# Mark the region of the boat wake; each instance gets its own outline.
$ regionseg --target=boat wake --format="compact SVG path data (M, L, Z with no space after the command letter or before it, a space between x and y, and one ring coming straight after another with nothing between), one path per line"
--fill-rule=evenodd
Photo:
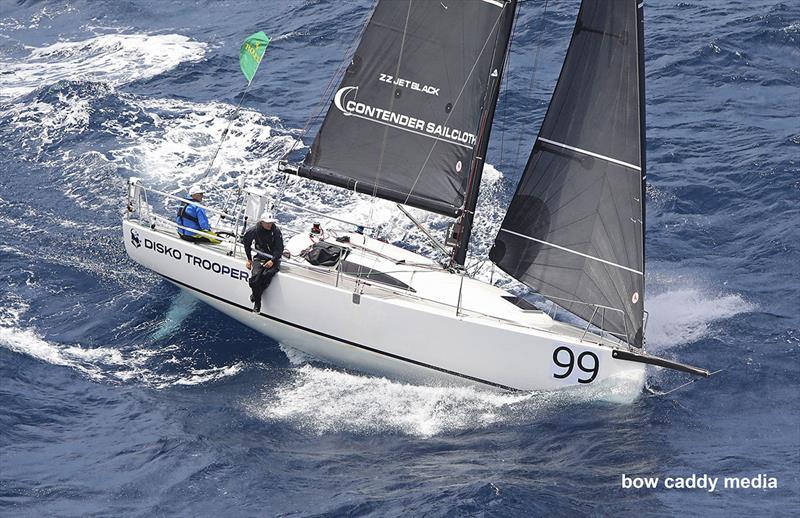
M296 368L290 381L275 388L264 388L261 396L243 405L250 415L266 421L288 422L302 430L319 435L344 432L363 434L396 433L424 438L504 424L523 424L538 420L544 415L567 405L590 402L632 403L641 395L644 379L615 379L606 384L574 391L509 393L479 387L459 386L430 386L406 384L388 379L346 372L313 364L305 364L307 357L288 348L283 348Z
M247 403L246 408L252 416L271 421L287 421L304 430L318 434L349 432L364 434L392 432L424 437L429 437L443 433L486 426L513 418L524 403L534 397L529 394L508 394L467 387L434 387L403 384L383 378L378 378L309 365L303 365L295 370L293 380L275 390L267 389L262 397Z
M244 362L235 362L229 365L217 366L199 366L200 360L186 354L176 345L168 345L160 348L136 347L126 351L112 347L86 347L79 344L63 344L47 340L34 328L21 325L21 317L29 308L20 298L3 305L0 309L0 345L13 352L31 357L50 364L69 368L95 382L112 383L136 383L159 389L171 387L213 383L238 374L247 366Z
M151 78L173 69L182 63L202 61L207 48L207 43L194 41L185 36L176 34L157 35L137 34L106 34L80 41L66 41L32 49L26 59L0 63L0 67L4 72L0 76L0 101L5 101L29 93L42 85L64 80L100 81L113 86Z
M15 63L13 72L0 77L0 103L24 95L0 107L0 122L4 122L4 139L23 143L17 151L19 158L51 167L77 206L116 215L119 194L125 190L121 179L130 175L144 177L149 185L175 193L202 179L209 193L209 202L221 201L242 175L250 186L274 185L285 189L285 201L304 206L329 208L332 215L351 220L370 221L377 229L375 234L389 242L401 244L424 254L436 255L436 251L392 203L298 178L287 178L277 171L277 161L291 149L303 150L297 130L283 128L280 120L246 108L239 112L210 174L205 178L206 167L236 107L224 102L195 103L178 99L146 97L118 90L121 85L155 76L183 63L202 59L207 45L179 35L111 34L76 42L61 42L32 50L27 60ZM502 172L486 164L474 240L476 253L486 252L503 217L500 203L496 203L504 184ZM416 218L443 238L449 218L412 209ZM283 226L294 224L294 215L285 212L280 219ZM93 143L88 151L84 145L71 150L76 142L88 139ZM44 67L40 61L45 58L55 60Z

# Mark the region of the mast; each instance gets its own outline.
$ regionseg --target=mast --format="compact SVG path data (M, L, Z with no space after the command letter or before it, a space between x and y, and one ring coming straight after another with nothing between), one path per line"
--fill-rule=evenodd
M463 266L466 260L472 228L486 156L488 149L492 124L500 91L501 84L517 6L517 0L510 0L506 8L511 10L511 15L505 19L507 26L498 32L498 40L501 34L507 35L502 41L496 41L494 47L495 55L493 61L498 63L491 73L478 135L478 141L471 164L465 199L464 209L454 229L457 242L453 252L452 264Z
M567 310L638 348L643 345L645 146L642 7L637 0L582 1L561 73L527 164L489 256L501 269Z

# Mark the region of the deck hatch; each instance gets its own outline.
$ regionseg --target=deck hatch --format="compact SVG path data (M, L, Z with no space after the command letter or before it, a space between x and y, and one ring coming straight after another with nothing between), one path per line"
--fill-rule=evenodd
M524 311L531 312L541 312L541 310L531 302L521 297L517 296L502 296L503 299L516 306Z

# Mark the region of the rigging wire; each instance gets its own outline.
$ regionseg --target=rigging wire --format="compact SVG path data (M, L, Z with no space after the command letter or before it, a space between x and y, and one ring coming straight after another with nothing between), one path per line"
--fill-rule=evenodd
M502 94L502 106L500 118L505 122L507 113L509 84L511 81L511 58L515 35L519 18L520 7L518 7L514 17L510 38L507 48L507 53L505 66L506 72L504 79ZM500 154L499 163L503 164L504 148L504 143L507 125L503 124L500 130Z
M460 101L468 83L471 79L474 72L486 47L491 39L491 35L496 29L503 15L503 9L500 13L495 21L493 26L483 45L464 82L454 102L453 101L451 111L445 119L442 125L447 125L456 107ZM439 141L437 140L432 144L424 162L409 191L403 204L407 204L421 176L431 157L433 152Z
M330 102L334 92L336 82L341 79L347 67L351 63L358 45L377 7L377 2L376 2L366 19L366 23L362 24L361 29L352 41L345 54L345 58L340 63L321 94L315 109L311 111L299 135L290 149L279 158L279 162L285 160L297 147L303 140L310 128L313 121L318 119L325 107L326 101ZM282 184L277 197L278 202L283 199L290 180L289 175L284 173L284 180Z
M332 96L336 81L342 76L345 68L352 59L357 44L360 40L366 28L367 24L366 22L349 46L345 54L345 59L341 61L337 68L331 76L328 82L322 92L315 108L311 110L299 135L294 141L291 147L278 158L278 162L285 160L303 141L303 139L307 134L314 120L318 119L324 108L326 100L330 100ZM285 175L274 201L272 209L279 205L284 196L290 180L289 175ZM252 171L244 174L241 185L245 184ZM231 194L230 192L223 205L223 213L226 210ZM236 200L241 195L242 189L236 189ZM243 95L235 114L237 114L245 95ZM367 20L371 18L372 13L376 7L374 6ZM213 161L219 151L219 148L214 155ZM227 128L223 135L223 139L227 132Z
M237 118L246 95L252 84L252 79L247 85L243 92L234 112L230 118L227 125L222 134L218 145L205 172L201 178L204 181L211 171L214 163L228 135L233 123Z
M649 397L659 397L668 395L676 391L692 384L703 379L706 379L728 369L731 366L729 366L710 373L706 377L702 378L695 378L685 383L664 392L658 391L647 385L645 387L649 394Z
M532 97L533 87L534 87L536 74L538 67L539 56L542 43L542 34L546 33L547 23L547 15L549 0L545 0L544 5L542 19L542 29L537 33L535 47L536 48L533 65L531 72L531 76L525 96L528 98ZM525 139L518 139L513 163L513 170L516 171L519 169L519 158L522 142Z

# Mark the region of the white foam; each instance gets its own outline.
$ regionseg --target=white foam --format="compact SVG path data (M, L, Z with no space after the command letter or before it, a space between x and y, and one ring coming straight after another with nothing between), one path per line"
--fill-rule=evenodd
M169 384L174 385L196 385L209 383L218 381L228 377L234 376L243 370L244 364L240 362L231 365L204 369L191 369L187 376L183 376L178 378Z
M89 100L75 95L69 96L61 91L53 104L37 101L26 103L13 103L5 110L0 111L0 116L9 117L9 126L22 130L20 146L24 152L32 152L37 160L41 159L52 160L53 156L43 156L44 148L59 138L69 135L80 134L88 128L89 122ZM67 151L64 155L64 159L68 158Z
M34 12L27 21L21 19L19 20L9 17L4 18L0 20L0 28L9 32L26 28L31 29L35 29L39 28L42 21L46 20L50 21L59 16L75 11L76 7L67 2L56 5L41 5L38 11ZM0 33L0 37L8 37L6 34ZM28 7L34 8L33 2Z
M220 137L235 109L232 105L224 103L195 103L172 99L150 99L104 89L93 91L92 95L114 95L122 106L119 111L138 114L130 121L128 116L103 122L103 130L115 136L118 147L103 153L88 151L75 156L65 152L55 156L50 150L52 143L71 135L88 131L91 106L83 90L60 92L57 98L48 101L38 100L10 104L0 115L7 117L21 139L23 151L34 159L61 170L65 194L81 207L94 210L117 206L124 191L124 181L119 174L119 168L134 171L152 186L178 192L203 177L210 191L209 201L220 203L241 176L248 176L252 185L279 182L283 177L276 175L277 159L298 142L291 135L273 135L273 126L280 122L252 110L242 110L235 121L208 177L204 177L208 164L218 145Z
M103 378L103 371L96 363L83 361L94 353L76 346L61 348L44 340L32 330L10 327L0 326L0 343L12 351L30 356L37 359L51 364L69 367L79 371L96 381ZM105 356L105 351L98 354L93 360L102 362Z
M317 433L352 431L363 433L394 431L420 436L431 436L445 431L485 426L497 421L510 406L528 399L528 395L507 394L482 391L467 387L428 387L402 384L385 379L351 374L339 371L305 365L296 369L294 382L278 389L274 396L265 396L264 400L251 402L247 407L253 415L266 419L290 421L301 427Z
M787 26L782 29L784 33L791 34L800 33L800 22L794 22Z
M54 365L67 367L81 373L93 381L114 383L125 382L137 382L156 388L165 388L178 385L194 385L211 383L237 375L247 366L241 362L216 367L200 368L178 365L176 372L159 372L147 367L161 352L153 349L141 350L128 353L109 347L86 348L76 344L67 345L50 342L42 338L34 329L0 326L0 344L12 351ZM170 362L174 364L191 363L191 357L184 361Z
M20 317L27 309L27 305L20 299L13 299L0 309L0 344L13 352L31 357L50 364L70 368L94 381L115 383L124 382L137 382L156 388L164 388L177 385L195 385L215 382L236 375L245 368L245 364L241 362L215 367L201 368L193 367L191 356L178 361L173 355L173 361L167 360L160 361L159 356L175 353L177 346L170 346L160 349L140 348L127 352L111 347L84 347L79 344L61 344L45 340L34 328L26 328L19 325ZM160 372L150 369L147 365L155 362L169 364L175 366L175 372Z
M730 293L715 294L696 287L672 289L649 297L647 308L650 315L647 325L647 338L648 348L652 351L694 342L711 334L715 322L733 317L739 314L751 311L755 308L754 304L748 302L739 295Z
M45 84L51 84L60 80L81 80L96 81L112 85L119 85L156 76L172 69L182 63L200 61L204 56L207 45L178 34L155 35L141 34L105 34L81 41L64 41L33 49L25 60L0 63L3 72L0 76L0 102L23 95Z
M318 434L342 432L371 433L401 433L414 436L427 437L469 429L479 429L498 423L517 423L535 420L544 412L555 411L573 403L598 400L630 403L641 394L644 379L616 379L588 390L528 393L509 393L475 387L430 386L410 385L386 379L354 374L307 365L295 369L294 380L274 390L266 391L261 397L244 405L250 414L265 420L288 422L302 429Z
M290 363L294 366L300 366L315 360L314 358L301 351L281 343L279 343L279 347L284 353L287 357Z
M171 99L137 99L133 101L142 112L154 119L155 131L137 133L136 128L111 127L115 130L130 132L130 136L137 143L111 152L114 158L150 182L172 189L184 188L201 179L216 193L235 185L240 175L248 176L255 185L263 180L266 174L276 171L277 159L296 143L294 138L284 135L273 136L273 125L278 123L277 119L269 119L256 111L244 109L237 116L217 157L211 174L206 178L205 173L235 108L227 103L195 103Z

